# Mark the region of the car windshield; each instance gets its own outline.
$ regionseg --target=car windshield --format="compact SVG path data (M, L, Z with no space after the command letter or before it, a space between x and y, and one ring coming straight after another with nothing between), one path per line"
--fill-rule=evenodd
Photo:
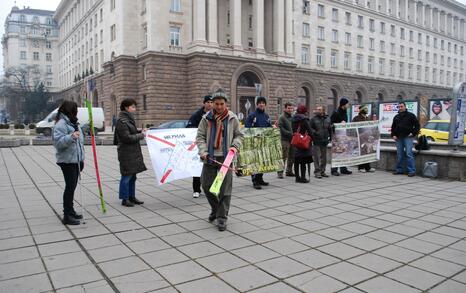
M449 131L449 123L438 123L437 130L439 131L443 131L445 132Z
M436 128L436 124L438 123L432 122L428 122L424 127L424 128L433 130Z

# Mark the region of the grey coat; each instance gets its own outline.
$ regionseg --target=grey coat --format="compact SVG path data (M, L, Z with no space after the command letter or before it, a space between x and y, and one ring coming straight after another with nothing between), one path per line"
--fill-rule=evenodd
M316 145L325 146L330 142L332 133L332 128L330 120L327 115L323 116L315 115L310 121L310 129L311 133L310 133L313 140L313 144Z
M144 139L144 134L140 133L137 129L134 118L127 111L122 111L119 115L118 122L117 120L114 136L114 144L118 145L117 149L118 151L118 158L120 165L120 172L123 176L136 174L147 170L144 162L140 144L140 140Z
M80 131L80 135L78 139L74 139L71 134L75 132L75 128L66 115L60 114L61 116L59 121L54 125L52 136L53 144L56 150L56 157L57 163L76 163L84 161L84 141L82 129L78 125L78 130Z

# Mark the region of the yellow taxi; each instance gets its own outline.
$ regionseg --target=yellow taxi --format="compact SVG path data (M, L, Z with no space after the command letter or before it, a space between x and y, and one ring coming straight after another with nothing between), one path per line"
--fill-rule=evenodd
M427 123L420 131L420 135L425 135L426 137L429 141L442 142L448 142L449 132L450 121L448 120L431 120L427 122ZM465 130L464 143L466 143L466 128Z

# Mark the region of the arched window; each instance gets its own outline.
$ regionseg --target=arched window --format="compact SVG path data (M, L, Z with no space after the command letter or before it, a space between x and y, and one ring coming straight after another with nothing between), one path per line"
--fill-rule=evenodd
M244 71L246 72L242 73L238 79L237 84L237 86L251 87L255 87L256 82L257 83L260 83L260 80L256 74L250 71Z

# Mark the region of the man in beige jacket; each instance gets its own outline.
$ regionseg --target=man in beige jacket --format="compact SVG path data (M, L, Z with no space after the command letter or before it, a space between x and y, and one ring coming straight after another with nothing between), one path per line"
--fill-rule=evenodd
M235 148L237 152L242 144L243 135L240 130L240 126L238 118L233 112L229 111L226 105L227 99L226 94L221 90L218 91L212 95L213 106L213 110L204 115L198 127L196 141L201 159L204 163L201 178L202 186L211 207L211 212L208 219L210 223L217 219L217 224L219 231L225 231L227 218L230 205L232 189L232 172L230 169L225 177L218 197L211 193L209 190L222 165L213 161L223 162L230 148Z

